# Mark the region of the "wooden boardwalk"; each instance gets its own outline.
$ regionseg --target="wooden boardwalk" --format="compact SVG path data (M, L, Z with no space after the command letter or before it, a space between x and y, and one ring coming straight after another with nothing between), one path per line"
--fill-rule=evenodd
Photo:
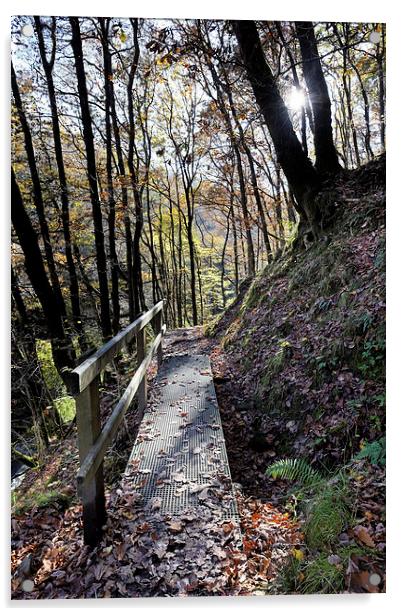
M163 514L179 514L190 507L202 504L207 505L224 520L238 521L237 507L233 492L224 438L209 359L207 355L192 355L184 354L171 356L165 359L157 375L152 391L126 471L124 481L124 490L131 490L139 495L138 503L141 507L158 509Z
M233 490L225 444L209 359L206 354L177 354L167 357L163 363L162 342L167 327L163 324L163 299L149 310L141 315L84 361L68 375L70 391L76 401L80 467L77 477L77 485L83 508L84 543L95 545L100 540L107 517L103 470L103 461L128 409L136 397L138 413L144 414L121 486L144 511L156 511L162 515L178 515L187 510L198 506L205 511L205 506L216 519L238 521L238 512ZM126 389L102 427L99 399L100 374L119 352L136 338L137 369ZM147 399L147 371L155 355L160 369ZM145 326L152 324L154 339L149 348L146 348Z

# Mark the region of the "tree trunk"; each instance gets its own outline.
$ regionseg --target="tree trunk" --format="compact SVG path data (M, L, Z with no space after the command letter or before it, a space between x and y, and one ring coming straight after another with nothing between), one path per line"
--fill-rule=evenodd
M51 111L53 136L54 140L56 162L58 171L61 197L62 213L62 221L67 265L69 274L71 306L72 309L73 321L77 330L80 334L81 343L85 343L82 338L83 330L81 315L78 280L73 255L70 226L70 211L68 188L62 146L58 111L53 76L53 69L56 49L55 28L55 18L53 18L52 31L52 41L53 45L50 62L47 58L43 34L42 25L39 17L34 17L39 46L40 54L46 78Z
M384 31L385 24L381 24L381 37L382 47L378 44L376 56L378 70L379 98L380 124L380 132L382 149L385 150L385 90L384 69L383 62L385 51L385 29Z
M211 60L210 50L211 48L209 37L207 35L208 50L204 50L204 57L209 68L216 91L217 96L216 101L227 127L228 134L230 139L235 156L239 182L240 200L246 233L247 253L247 276L255 276L255 257L251 231L251 222L248 207L246 190L241 156L238 144L238 139L236 139L233 129L232 124L222 92L224 85L221 81ZM231 109L232 115L236 116L234 106L232 101ZM230 87L225 89L230 92Z
M182 216L180 208L179 195L177 176L176 174L176 183L175 181L178 209L178 218L179 222L178 229L178 266L179 270L178 279L178 312L179 326L181 327L185 325L185 306L183 310L183 302L185 305L186 298L185 291L183 291L183 275L184 269L183 246L183 241Z
M239 265L238 246L238 242L236 224L234 212L234 206L233 191L231 191L231 202L230 213L232 228L233 239L234 261L235 285L236 296L238 295L239 291L240 278L239 273Z
M361 92L364 103L364 113L366 129L365 134L365 144L367 155L370 161L374 156L373 151L371 145L371 136L370 113L370 107L368 95L364 85L363 80L358 69L354 63L350 61L352 67L355 72L357 77L359 81Z
M348 51L349 49L349 24L344 24L343 28L344 40L342 40L337 27L334 23L334 29L340 45L342 49L343 64L342 77L343 88L346 101L346 106L349 123L349 128L352 134L353 145L355 154L356 167L360 167L361 163L359 149L358 147L357 134L354 122L352 105L351 88L350 76L348 74L348 68L351 64Z
M12 295L22 323L26 324L28 320L28 316L19 285L18 278L14 271L13 267L11 267L11 287Z
M65 335L62 316L55 294L48 280L36 234L24 206L19 188L12 168L11 172L12 222L20 243L25 259L25 268L33 288L39 300L46 319L51 341L55 363L62 377L65 368L72 368L74 364L74 353L70 342Z
M101 300L101 317L103 338L108 338L112 336L112 331L110 318L109 295L103 225L101 205L99 195L96 174L96 163L93 133L84 65L81 35L78 17L71 17L70 22L72 30L72 38L71 43L74 55L82 120L83 132L86 154L87 173L90 190L94 227L96 254L96 260Z
M316 160L315 166L320 173L337 173L340 169L337 154L333 141L331 113L331 104L325 79L323 73L313 26L312 22L296 22L296 30L299 41L302 57L303 71L308 88L313 112L315 132L314 133L314 140Z
M288 112L279 92L270 68L267 63L255 23L250 20L232 22L236 34L247 73L258 104L269 129L274 145L278 160L293 190L296 199L313 229L317 228L321 215L313 198L320 188L319 176L301 146L294 131Z
M154 238L154 234L151 216L151 204L149 184L148 183L146 188L147 192L147 218L149 234L149 248L151 255L151 263L152 283L153 303L155 304L162 298L157 273L157 266L158 268L157 258L155 250Z
M31 133L22 103L16 76L13 65L11 63L11 76L12 90L21 126L24 136L25 146L32 183L34 201L43 240L46 260L55 297L60 312L64 318L66 315L66 310L57 273L50 239L50 235L45 213L43 197L32 139Z
M233 147L236 160L240 192L240 200L244 222L247 248L247 276L255 276L255 258L251 230L251 222L247 202L247 197L244 176L242 162L240 152L237 144L233 142Z
M135 133L134 108L133 88L134 78L137 71L140 51L138 40L138 19L131 19L134 42L134 54L129 75L127 90L128 105L129 127L129 145L127 162L129 170L134 198L135 210L135 222L134 235L132 243L132 279L133 289L134 311L136 315L141 312L143 300L143 292L140 241L143 224L143 213L142 202L138 184L137 172L134 165Z
M224 285L226 273L225 269L225 265L226 249L229 237L230 229L230 216L231 212L230 208L226 220L226 231L223 245L222 249L221 262L221 289L223 308L227 307L226 306L226 298L225 287Z
M226 73L224 73L225 81L225 90L227 94L233 118L239 134L241 143L248 160L249 165L254 196L257 205L267 256L267 260L269 261L272 255L265 215L258 186L257 178L255 170L254 160L250 149L247 143L241 122L239 121L232 94ZM248 274L255 275L254 253L251 232L250 237L246 239L251 242L249 249L249 257L252 270ZM244 212L245 211L248 219L247 201Z
M284 246L285 234L283 223L281 201L281 173L279 164L277 162L276 167L276 177L277 175L276 184L276 190L275 209L278 228L279 244L281 249Z
M283 34L281 23L277 21L275 24L279 37L284 47L290 63L293 78L294 86L298 91L302 91L302 90L297 72L296 65L293 55L287 42ZM301 136L302 146L304 151L308 156L308 149L306 129L306 107L303 103L300 108L301 132ZM312 132L314 135L311 118L310 118L310 127L312 128Z
M193 326L198 325L197 303L196 296L196 276L195 249L193 235L193 217L190 200L185 189L186 194L187 210L187 222L186 226L187 236L187 240L189 248L190 266L190 280L191 294L192 316Z
M111 265L111 281L112 285L111 294L113 313L112 325L113 333L116 334L120 328L119 273L118 261L116 249L115 232L116 204L114 192L112 165L113 161L112 148L112 138L111 113L115 114L114 101L114 93L112 75L112 66L108 40L110 19L99 18L104 65L103 69L104 77L105 99L105 123L106 145L106 164L107 188L109 209L108 220L109 242ZM118 159L119 160L121 156L121 148L117 146L117 139L116 144ZM127 197L126 195L125 204L123 198L123 207L127 205ZM127 194L127 190L125 186L121 188ZM121 169L119 163L119 172L121 175ZM124 174L124 163L123 165L123 176Z

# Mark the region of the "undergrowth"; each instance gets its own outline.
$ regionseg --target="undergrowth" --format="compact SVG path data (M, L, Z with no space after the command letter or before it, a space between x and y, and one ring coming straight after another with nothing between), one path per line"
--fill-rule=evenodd
M285 479L293 483L288 497L293 515L303 521L302 526L305 539L304 545L296 546L275 582L275 588L268 588L268 592L314 594L338 593L345 590L345 577L351 566L351 557L375 557L376 553L374 549L358 545L352 541L349 545L340 545L339 538L345 531L356 523L356 502L349 482L354 474L350 464L327 478L305 461L298 459L285 459L272 464L267 469L267 474L277 479ZM383 443L376 442L365 447L358 458L367 457L371 463L380 463Z
M340 593L344 590L345 584L345 574L350 564L350 560L352 556L364 556L370 552L358 546L346 546L337 550L335 559L332 554L325 553L316 555L318 556L312 559L298 558L292 555L287 564L280 573L276 582L276 591L280 593L289 594L289 593L300 594L329 594Z

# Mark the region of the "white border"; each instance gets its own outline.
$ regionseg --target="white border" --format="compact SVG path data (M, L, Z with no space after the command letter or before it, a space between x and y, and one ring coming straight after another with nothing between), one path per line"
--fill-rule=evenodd
M402 337L401 332L401 280L402 188L401 184L402 116L401 68L402 52L402 15L394 0L338 0L334 2L291 0L275 2L248 0L236 4L229 0L203 0L199 3L182 0L140 2L101 2L92 0L60 2L45 0L18 0L0 7L0 38L2 54L1 71L1 125L0 170L3 188L0 209L1 217L0 234L1 327L3 356L0 389L3 399L1 415L4 425L1 482L4 490L1 510L3 535L2 564L2 587L3 607L19 612L23 610L72 609L77 613L95 609L135 610L138 614L181 614L190 610L200 614L207 610L212 614L226 610L239 614L245 612L263 614L270 610L300 616L322 613L331 614L375 615L396 604L402 568L401 559L401 473L397 458L402 435L400 419L402 412L400 398ZM10 16L17 14L66 15L98 15L154 17L180 17L287 20L387 21L387 138L388 142L387 205L387 312L388 318L387 341L387 413L388 417L387 436L387 511L388 515L387 534L387 595L374 595L314 596L186 599L101 600L9 602L9 443L9 272L9 120L9 32Z

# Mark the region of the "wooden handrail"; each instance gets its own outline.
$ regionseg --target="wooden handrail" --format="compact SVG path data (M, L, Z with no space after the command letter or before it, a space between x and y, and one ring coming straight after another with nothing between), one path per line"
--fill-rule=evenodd
M74 395L78 394L86 388L90 383L120 351L126 345L132 340L134 336L146 326L163 308L164 300L160 300L152 309L143 314L121 331L76 368L68 375L68 385L71 392Z
M167 327L163 323L163 299L120 332L74 370L70 373L68 383L70 390L76 401L76 411L80 468L77 476L78 492L83 504L84 543L95 545L100 538L106 518L103 469L103 459L133 398L137 394L138 409L141 413L145 409L147 394L147 370L155 354L157 354L158 366L162 363L162 339ZM128 386L103 427L101 425L99 399L99 374L106 366L136 335L138 367ZM147 354L145 356L145 326L151 322L156 336Z
M92 479L103 459L107 450L115 435L127 409L128 409L151 362L166 330L166 326L164 325L161 332L156 337L147 355L138 368L128 386L108 419L97 440L90 450L81 466L77 476L78 488L78 492L80 496L85 485L88 481Z

